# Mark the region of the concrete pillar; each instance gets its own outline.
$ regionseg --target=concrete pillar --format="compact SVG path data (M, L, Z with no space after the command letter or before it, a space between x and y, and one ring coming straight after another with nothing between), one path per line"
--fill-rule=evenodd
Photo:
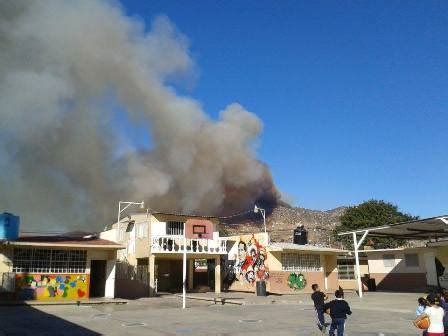
M218 257L215 257L215 293L221 293L221 269L220 260L220 256L216 256Z
M320 260L322 268L324 279L324 289L327 290L328 290L328 275L329 273L327 268L326 255L321 254L320 256Z
M189 261L188 259L188 288L189 290L193 290L194 286L194 282L193 284L194 278L194 259L190 259Z
M427 285L430 286L436 286L438 285L437 278L437 273L435 263L435 257L434 252L430 251L432 252L425 252L423 256L424 260L424 268L426 272Z
M105 293L105 297L108 298L114 298L115 296L115 279L116 263L116 259L114 258L114 259L111 260L107 260L106 265L106 272ZM114 256L115 258L115 253L114 252Z
M156 289L156 281L155 268L156 270L155 263L156 259L154 254L151 254L149 257L149 268L148 266L149 274L149 292L150 290L149 296L155 296L156 294L155 287Z

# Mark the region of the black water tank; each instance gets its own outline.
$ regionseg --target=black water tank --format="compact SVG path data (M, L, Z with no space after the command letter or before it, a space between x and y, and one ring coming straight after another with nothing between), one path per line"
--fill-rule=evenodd
M302 224L294 230L293 237L293 243L296 244L301 245L305 245L308 243L307 232Z

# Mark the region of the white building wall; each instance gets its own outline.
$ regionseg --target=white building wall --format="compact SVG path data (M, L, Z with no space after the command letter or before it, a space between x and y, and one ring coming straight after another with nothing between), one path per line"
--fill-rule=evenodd
M423 256L423 251L416 251L414 250L404 251L390 250L392 251L371 252L367 253L368 258L369 272L374 274L401 273L424 273L426 269L425 266L425 260ZM418 254L419 263L418 267L412 267L406 266L405 261L405 254ZM387 266L387 261L386 264L383 257L387 255L394 255L394 261L393 266Z
M154 236L166 235L166 222L160 222L156 220L155 221L151 221L151 235Z
M105 297L108 298L114 298L115 296L115 284L116 264L115 256L112 260L107 260L106 267L106 275L107 275L105 287Z

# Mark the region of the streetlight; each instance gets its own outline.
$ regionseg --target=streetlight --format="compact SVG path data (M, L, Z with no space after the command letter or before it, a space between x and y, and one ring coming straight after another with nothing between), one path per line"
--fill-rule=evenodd
M117 219L117 233L116 238L117 242L119 242L120 234L120 216L122 212L126 210L129 206L134 205L140 205L140 209L144 209L144 201L140 202L139 202L120 201L119 202L118 212ZM122 209L121 208L122 203L127 205Z
M267 236L266 223L266 216L265 209L259 208L255 203L254 209L254 213L256 213L260 212L263 218L264 227L264 231L267 238L267 244L269 244L269 237Z

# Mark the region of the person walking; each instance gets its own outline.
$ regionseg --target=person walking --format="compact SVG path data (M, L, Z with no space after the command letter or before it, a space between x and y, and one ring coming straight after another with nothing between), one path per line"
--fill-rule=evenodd
M352 315L349 305L343 298L343 294L340 290L336 290L335 295L336 299L329 302L324 305L324 311L328 310L332 320L329 332L329 336L334 336L335 329L337 331L337 336L344 336L345 324L348 315Z
M419 321L425 318L429 318L429 327L427 330L427 336L444 336L444 326L443 322L445 313L443 308L439 306L441 305L438 297L433 294L429 294L426 299L428 304L423 313L417 317L414 321L415 327Z
M445 336L448 336L448 291L445 289L443 289L441 294L440 305L444 310L445 311L444 322L444 330Z
M319 329L322 333L325 333L326 329L324 311L324 306L325 302L328 298L326 294L320 291L318 284L312 284L312 288L313 292L311 296L312 301L313 299L317 320L317 325Z

